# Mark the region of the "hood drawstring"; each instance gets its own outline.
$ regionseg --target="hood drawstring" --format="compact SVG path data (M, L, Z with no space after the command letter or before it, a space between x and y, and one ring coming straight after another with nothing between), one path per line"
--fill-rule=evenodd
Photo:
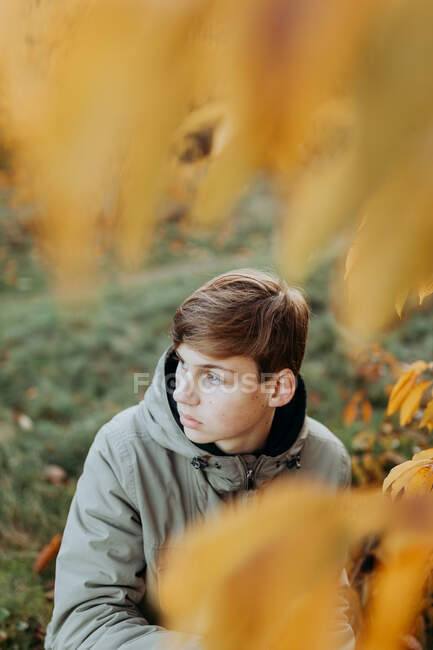
M194 456L191 461L191 465L196 469L202 469L206 468L209 464L206 458L199 456Z

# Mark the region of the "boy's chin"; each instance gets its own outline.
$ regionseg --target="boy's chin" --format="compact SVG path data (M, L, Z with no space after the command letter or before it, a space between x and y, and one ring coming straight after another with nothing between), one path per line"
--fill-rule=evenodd
M184 425L184 430L187 437L189 439L193 442L197 442L205 444L214 442L214 437L208 433L199 431L195 429L191 429Z

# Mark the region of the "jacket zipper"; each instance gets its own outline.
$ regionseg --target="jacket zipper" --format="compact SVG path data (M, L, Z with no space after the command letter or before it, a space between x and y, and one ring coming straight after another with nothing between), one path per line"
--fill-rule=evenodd
M244 468L245 474L244 486L247 491L253 490L255 487L255 477L258 469L262 463L262 459L258 459L253 467L249 469L244 459L240 454L239 458ZM287 468L290 469L294 468L298 469L301 467L300 460L300 453L290 456L290 458L286 463Z
M254 489L255 485L255 476L258 469L261 464L263 459L258 459L253 467L249 469L247 466L246 462L242 456L239 456L240 459L245 471L245 479L244 484L245 490L249 491Z

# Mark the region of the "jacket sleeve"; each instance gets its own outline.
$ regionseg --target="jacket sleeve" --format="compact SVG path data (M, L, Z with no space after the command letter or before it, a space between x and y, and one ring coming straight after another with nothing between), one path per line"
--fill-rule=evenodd
M117 650L122 647L131 650L159 650L179 647L183 650L200 650L199 638L168 631L158 625L150 625L137 606L145 592L144 579L145 559L143 549L143 535L139 516L127 493L125 476L128 468L128 452L124 446L107 443L103 427L98 433L90 449L71 504L56 565L54 611L47 629L45 650Z

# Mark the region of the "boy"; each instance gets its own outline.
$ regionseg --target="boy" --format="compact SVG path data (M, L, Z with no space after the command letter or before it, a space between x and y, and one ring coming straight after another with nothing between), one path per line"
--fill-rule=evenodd
M121 648L147 650L173 646L182 635L156 625L156 612L151 610L144 596L158 593L158 557L172 534L182 532L188 524L237 494L252 490L287 472L306 473L336 488L350 484L350 459L342 443L320 423L306 416L306 390L299 372L304 354L309 318L308 306L300 293L271 274L253 269L241 269L222 274L203 285L178 307L171 329L173 343L160 358L151 384L140 403L123 411L100 429L92 443L72 502L56 566L55 605L45 644L46 650L116 649ZM350 650L354 647L354 636L342 610L339 648ZM185 648L200 650L199 637L183 637Z

